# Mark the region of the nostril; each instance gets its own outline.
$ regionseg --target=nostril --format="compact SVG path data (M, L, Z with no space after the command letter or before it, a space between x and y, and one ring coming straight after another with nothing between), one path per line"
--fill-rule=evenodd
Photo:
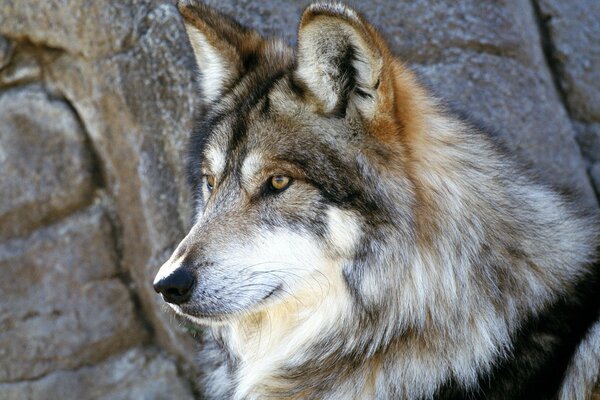
M174 304L181 304L189 300L191 296L192 290L195 283L195 279L192 272L184 268L181 268L176 270L168 276L154 284L154 288L156 292L162 294L165 301Z
M163 293L169 296L175 297L179 296L183 296L188 292L187 288L169 288Z

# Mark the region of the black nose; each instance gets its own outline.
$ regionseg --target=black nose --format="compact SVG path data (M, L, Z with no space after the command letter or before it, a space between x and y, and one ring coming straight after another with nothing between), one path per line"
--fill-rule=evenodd
M154 284L154 288L156 292L162 294L164 300L170 303L178 305L184 303L190 299L195 281L193 273L184 268L179 268L169 275Z

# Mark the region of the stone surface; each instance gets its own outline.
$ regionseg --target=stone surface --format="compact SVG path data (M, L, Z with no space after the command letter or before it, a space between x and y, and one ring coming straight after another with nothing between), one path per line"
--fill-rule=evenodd
M566 96L571 113L578 119L589 122L593 121L600 122L600 45L600 2L596 0L563 1L559 0L536 0L538 4L550 37L552 56L556 62L560 82Z
M19 84L41 78L41 68L36 58L33 54L25 52L19 52L4 69L0 71L0 85L14 85Z
M565 2L557 0L536 0L538 11L542 19L541 25L546 35L547 51L553 64L557 79L566 101L570 115L575 119L574 123L577 133L577 139L582 153L589 165L588 172L596 191L597 196L600 196L600 35L600 3L593 0L583 0L576 2Z
M193 111L198 101L192 83L193 58L180 16L172 4L156 2L148 6L137 22L141 27L135 44L111 56L91 59L68 53L52 59L46 66L46 79L52 90L65 96L72 104L84 122L103 166L107 187L115 201L115 207L122 230L121 241L123 264L130 272L144 308L161 344L193 364L193 340L172 322L172 317L162 311L164 303L152 288L151 283L161 264L167 259L171 249L183 238L189 225L190 198L185 181L186 140L192 125ZM114 26L121 27L120 15L114 15Z
M117 259L110 224L99 205L76 214L64 221L36 232L27 239L15 239L0 245L0 270L2 274L0 289L3 298L0 308L0 382L35 378L59 368L72 368L95 362L141 341L145 333L135 314L134 306L127 289L118 277Z
M583 156L592 162L600 162L600 123L590 124L576 124L577 132L577 140L581 149Z
M148 7L159 2L150 0L111 1L91 2L84 0L49 1L29 0L3 0L0 4L0 32L13 37L26 38L33 43L60 49L86 57L93 57L112 54L137 43L137 35L148 27L139 22L148 12Z
M157 400L183 400L194 399L190 389L177 374L176 367L172 360L168 359L151 349L135 348L121 355L113 357L97 365L84 367L73 371L65 371L53 373L41 379L28 382L5 384L0 384L0 397L5 400L44 400L48 399L77 400L83 399L90 400L100 399L107 400L127 400L134 399Z
M91 159L89 150L85 144L85 136L75 114L64 101L49 98L38 86L30 88L10 90L0 93L0 171L0 191L2 198L0 205L0 239L25 234L32 228L44 222L65 214L88 201L92 190Z
M0 70L6 66L10 62L13 50L13 47L12 42L3 36L0 35Z
M600 162L593 164L590 169L590 175L596 191L598 197L600 198Z

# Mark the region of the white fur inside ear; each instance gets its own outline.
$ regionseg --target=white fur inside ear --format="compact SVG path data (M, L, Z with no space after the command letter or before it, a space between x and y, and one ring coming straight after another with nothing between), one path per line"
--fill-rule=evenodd
M196 62L200 70L200 84L206 101L213 101L217 99L222 92L224 87L232 78L234 74L234 67L220 51L208 41L205 35L197 28L189 24L185 24L186 30L195 55Z
M317 53L318 49L306 40L299 42L299 48L301 57L299 63L297 73L301 80L304 81L313 94L320 100L325 111L330 112L334 109L338 102L339 97L326 70L327 65L318 57Z
M375 44L357 32L355 28L337 18L320 17L300 29L298 45L299 53L297 75L318 99L325 112L333 112L343 100L341 96L350 96L347 100L359 109L364 117L372 117L376 110L377 96L377 84L383 65L383 60ZM347 53L353 53L352 64L355 73L354 77L354 86L349 93L344 93L346 82L348 77L340 62Z

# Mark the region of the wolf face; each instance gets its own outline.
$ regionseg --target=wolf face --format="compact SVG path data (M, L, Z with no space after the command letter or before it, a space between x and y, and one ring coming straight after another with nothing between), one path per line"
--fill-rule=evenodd
M535 181L495 140L467 122L450 114L421 87L413 73L394 57L375 29L356 12L339 4L313 4L302 14L295 51L276 40L268 40L200 3L191 0L178 3L199 68L198 80L207 109L192 135L189 174L196 201L195 225L156 275L154 287L177 313L196 323L211 326L207 359L215 360L206 377L208 397L244 399L275 398L374 398L385 399L456 398L545 398L556 393L574 346L597 316L594 273L595 247L599 239L596 220L548 187ZM552 385L538 385L540 376L550 376ZM591 336L588 346L600 340Z
M203 139L191 155L191 176L197 199L197 218L193 228L158 274L155 282L175 310L187 316L209 322L255 312L277 301L299 300L297 292L312 297L322 297L333 280L348 279L352 271L343 269L356 257L364 219L384 220L390 217L380 204L390 200L379 186L386 179L373 181L373 175L385 175L388 169L396 169L396 174L387 178L407 189L393 196L408 207L411 203L410 183L402 173L402 165L387 166L388 160L397 159L402 150L400 139L387 130L380 135L381 127L392 123L394 115L386 110L392 84L381 77L387 49L380 49L374 40L379 40L375 31L350 10L336 6L317 7L306 13L301 24L298 56L280 42L267 41L227 20L228 25L216 27L222 17L200 4L180 6L188 22L187 29L202 70L201 83L206 97L212 107L198 133ZM399 225L410 225L409 208L403 221L395 221ZM169 287L169 278L185 287Z

